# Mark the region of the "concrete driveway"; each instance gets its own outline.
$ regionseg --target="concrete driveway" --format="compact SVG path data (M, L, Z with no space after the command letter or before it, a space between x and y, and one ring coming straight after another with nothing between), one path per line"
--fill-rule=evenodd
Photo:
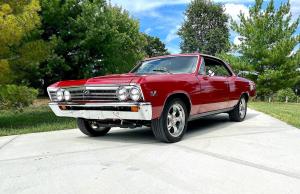
M155 141L150 128L132 129L113 129L106 137L94 138L89 138L83 135L77 130L70 130L3 137L0 138L0 193L6 194L26 193L30 194L55 193L71 194L80 193L138 193L193 193L252 194L264 193L277 194L300 193L300 130L259 112L249 110L247 119L240 123L229 122L226 114L203 119L190 123L188 132L183 141L175 144L166 144Z

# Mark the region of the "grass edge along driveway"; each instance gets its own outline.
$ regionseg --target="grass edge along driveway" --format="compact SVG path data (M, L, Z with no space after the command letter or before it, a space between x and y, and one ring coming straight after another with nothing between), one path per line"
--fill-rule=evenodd
M261 112L262 112L274 117L287 123L295 127L300 128L300 103L284 103L274 102L270 103L266 102L250 102L248 107Z
M39 105L37 106L35 105L30 107L25 108L23 112L7 111L0 111L0 136L15 135L20 134L40 132L60 130L67 129L77 128L76 124L76 120L71 118L63 118L55 116L51 109L46 105Z

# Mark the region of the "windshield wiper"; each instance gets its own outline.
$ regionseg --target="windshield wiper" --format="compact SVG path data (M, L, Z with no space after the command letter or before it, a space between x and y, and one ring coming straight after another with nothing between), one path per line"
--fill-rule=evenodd
M161 68L157 69L153 69L152 71L159 72L168 72L166 73L173 74L166 68Z

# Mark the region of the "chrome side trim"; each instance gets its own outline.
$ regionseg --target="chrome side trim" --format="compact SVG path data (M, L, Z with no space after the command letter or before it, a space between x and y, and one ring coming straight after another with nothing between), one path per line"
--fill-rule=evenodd
M132 120L151 120L152 118L152 108L151 103L139 103L131 102L133 103L125 102L123 102L118 103L89 103L85 104L65 103L49 103L49 105L52 110L57 116L64 117L82 118L87 119L103 120L108 119ZM140 107L138 112L123 111L113 111L91 110L61 110L59 106L61 105L65 105L75 107L106 107L110 106L115 107L125 107L136 106Z
M187 120L190 121L196 120L203 117L204 117L213 115L223 113L225 113L234 109L234 107L229 107L231 108L227 108L213 111L206 112L194 115L190 115L189 119Z

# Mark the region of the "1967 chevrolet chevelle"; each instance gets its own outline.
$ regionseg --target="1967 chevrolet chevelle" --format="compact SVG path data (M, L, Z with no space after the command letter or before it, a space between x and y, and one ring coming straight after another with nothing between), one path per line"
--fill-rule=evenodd
M204 116L221 113L228 113L230 120L239 122L245 119L247 111L247 103L249 99L255 95L255 85L252 81L236 76L229 65L217 58L212 56L200 54L182 54L180 55L171 55L147 59L141 62L130 72L125 74L104 76L83 80L74 80L58 82L48 87L48 91L51 101L49 105L55 114L62 117L73 117L77 118L78 127L85 134L89 136L102 136L108 133L111 127L130 127L151 126L153 133L158 140L165 142L175 142L180 141L185 133L187 126L187 122Z

